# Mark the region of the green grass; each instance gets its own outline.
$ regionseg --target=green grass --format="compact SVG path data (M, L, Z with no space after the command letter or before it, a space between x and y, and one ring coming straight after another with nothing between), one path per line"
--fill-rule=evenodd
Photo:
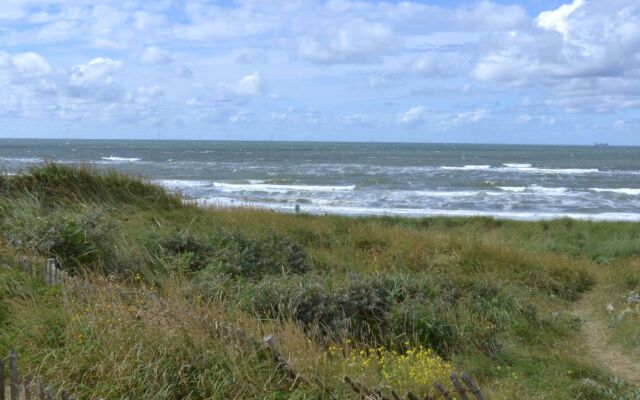
M611 381L614 372L583 350L582 315L576 315L577 304L589 303L595 317L607 322L608 334L603 345L622 348L634 357L640 356L638 314L634 309L617 319L626 306L624 295L640 288L640 225L631 223L585 222L566 220L539 222L502 221L485 218L434 218L422 219L288 215L253 209L206 209L187 204L148 181L110 171L51 164L13 176L0 176L0 263L10 268L0 268L0 352L17 347L25 368L53 379L82 398L217 399L289 399L352 398L342 382L346 355L327 356L330 346L403 352L420 346L430 348L453 364L453 369L470 371L491 398L514 399L636 398L633 386ZM15 271L17 255L58 258L65 269L85 282L49 289ZM307 376L309 382L294 389L259 344L264 333L275 333L279 346L294 368ZM608 302L616 305L616 315L605 312ZM380 381L380 390L390 390Z

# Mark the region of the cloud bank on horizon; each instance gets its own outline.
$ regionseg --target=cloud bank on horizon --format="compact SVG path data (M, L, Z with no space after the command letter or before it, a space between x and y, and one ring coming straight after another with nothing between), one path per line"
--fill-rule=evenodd
M640 3L636 0L565 0L492 1L236 0L3 0L0 9L0 137L40 137L402 141L542 143L588 143L606 141L619 144L640 144Z

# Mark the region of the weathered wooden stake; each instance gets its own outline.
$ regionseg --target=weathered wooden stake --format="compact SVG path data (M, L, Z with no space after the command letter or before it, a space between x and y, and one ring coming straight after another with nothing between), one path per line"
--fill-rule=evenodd
M12 350L9 357L10 369L10 388L11 400L18 400L19 394L18 376L17 367L17 355L15 350Z
M458 395L460 400L469 400L464 388L458 379L455 373L450 374L450 378L453 384L455 390Z
M38 380L38 394L39 400L46 400L45 385L42 377L39 377Z
M263 338L264 345L268 348L271 353L274 360L283 370L287 375L287 376L293 383L294 387L301 383L305 380L300 376L292 369L279 351L275 342L272 335L268 335Z
M55 258L49 258L47 261L47 284L50 285L55 285L55 275L54 277L56 266L56 262Z
M53 388L51 384L50 384L47 386L46 395L47 400L54 400L54 397Z
M460 375L461 380L467 385L476 398L478 400L486 400L485 398L478 387L470 376L464 372L463 371Z
M390 400L389 398L385 397L382 393L378 392L374 392L361 383L353 381L347 375L344 380L351 388L355 392L359 394L364 398L369 399L386 400Z
M4 367L4 361L3 357L0 357L0 388L2 389L0 392L0 400L5 400L5 391L4 372L5 368Z
M440 383L436 382L433 385L434 387L443 398L447 400L452 400L452 399L449 393Z
M23 270L24 274L30 276L30 267L29 262L26 256L24 258L23 256L22 262Z
M42 268L42 279L46 286L47 283L48 284L47 278L48 274L47 273L48 266L48 262L49 261L45 262Z
M31 397L30 384L26 382L24 384L24 399L27 400L31 400Z
M408 392L407 396L408 400L419 400L419 397L411 392Z

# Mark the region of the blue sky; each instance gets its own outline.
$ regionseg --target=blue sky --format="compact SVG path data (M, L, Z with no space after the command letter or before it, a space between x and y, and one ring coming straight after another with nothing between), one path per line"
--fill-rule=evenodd
M0 9L0 137L283 140L544 143L579 143L640 144L640 4L637 0L419 1L285 0L181 0L3 0Z

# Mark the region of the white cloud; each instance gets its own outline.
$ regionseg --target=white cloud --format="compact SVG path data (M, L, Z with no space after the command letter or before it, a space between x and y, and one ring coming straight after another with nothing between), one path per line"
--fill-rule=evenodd
M77 65L72 68L68 81L68 95L72 97L89 99L101 101L115 101L123 95L123 90L113 82L113 73L122 67L122 61L101 57L97 57L85 64Z
M405 112L400 113L397 117L397 122L401 124L409 125L424 122L426 118L429 114L429 110L423 106L417 106L412 108Z
M455 125L474 123L477 123L484 120L490 116L490 112L488 110L481 108L477 108L477 109L470 111L465 112L457 113L453 119L452 117L451 123Z
M380 56L388 53L396 48L397 42L390 28L380 23L374 23L361 20L349 21L349 22L337 29L329 29L322 35L304 38L299 42L298 52L301 57L317 63L355 63L380 61Z
M241 78L238 82L221 84L220 88L223 95L229 95L237 97L254 97L263 94L264 86L262 78L258 71Z
M47 75L51 72L51 68L48 62L40 55L32 52L20 53L13 56L7 52L0 51L0 80L3 75L8 77L13 80L19 80L37 77L41 77Z
M625 85L635 86L640 80L640 4L635 0L612 0L608 2L576 0L555 10L541 13L536 20L536 24L532 29L511 32L498 36L479 60L474 69L473 76L479 80L517 85L546 86L551 92L550 100L558 105L566 104L566 109L611 109L637 106L636 95L622 93L618 88L611 90L617 81L625 81ZM579 105L586 100L585 107Z
M77 65L72 68L70 78L71 83L75 85L81 85L89 83L93 83L99 81L103 81L107 83L111 82L111 74L122 67L122 62L119 60L115 60L108 58L98 57L93 59L86 64Z
M140 55L139 60L140 64L151 65L161 65L170 63L173 61L173 57L171 53L156 46L149 46L144 49Z
M564 35L569 34L569 22L568 18L579 8L585 4L585 0L575 0L570 4L561 5L558 9L540 13L537 19L537 25L545 29L558 31Z

